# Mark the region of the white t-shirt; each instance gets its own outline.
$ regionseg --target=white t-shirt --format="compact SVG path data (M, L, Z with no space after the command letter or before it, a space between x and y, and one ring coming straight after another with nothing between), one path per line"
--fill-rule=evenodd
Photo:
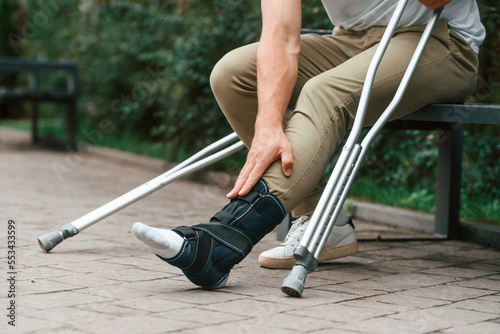
M397 5L398 0L322 0L324 6L333 24L348 30L358 31L367 29L374 26L387 26L392 15ZM447 19L449 27L465 39L476 53L479 51L479 47L485 38L485 28L481 23L477 4L475 0L453 0L445 6L441 14L440 19ZM432 10L428 9L417 0L409 0L398 26L400 28L404 28L412 26L426 24L431 16Z

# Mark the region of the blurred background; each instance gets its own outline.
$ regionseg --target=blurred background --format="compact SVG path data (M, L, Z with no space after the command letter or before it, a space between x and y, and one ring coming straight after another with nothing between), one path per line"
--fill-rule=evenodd
M209 77L214 64L229 50L258 40L260 33L260 0L167 0L161 1L147 0L38 0L0 0L0 56L36 60L66 59L77 62L79 67L78 96L78 139L80 143L111 147L171 161L183 160L201 148L231 132L210 90ZM376 140L350 193L351 197L430 213L434 211L435 168L437 157L437 132L408 130L404 131L384 131ZM466 125L462 187L462 219L500 225L500 132L497 126ZM480 51L481 69L476 91L470 102L479 103L500 103L500 7L497 0L478 0L483 23L487 30L487 38ZM56 104L42 103L41 108L40 133L46 135L64 138L66 132L64 115ZM20 103L2 108L1 126L29 132L29 104ZM333 29L319 0L303 1L303 28ZM65 86L65 74L53 72L42 77L41 86ZM21 75L2 77L2 83L22 84L30 79ZM239 166L229 166L222 161L213 168L235 172ZM245 158L242 153L237 159L242 166Z

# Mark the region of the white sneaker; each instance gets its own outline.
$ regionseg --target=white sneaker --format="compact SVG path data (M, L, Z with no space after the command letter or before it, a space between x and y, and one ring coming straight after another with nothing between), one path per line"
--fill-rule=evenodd
M293 223L283 243L276 247L263 252L259 255L259 265L263 267L275 269L291 269L295 264L295 259L293 255L295 248L298 246L311 218L310 216L302 216ZM358 250L358 246L354 228L351 219L348 223L342 226L334 226L330 235L319 257L319 262L323 262L355 254Z

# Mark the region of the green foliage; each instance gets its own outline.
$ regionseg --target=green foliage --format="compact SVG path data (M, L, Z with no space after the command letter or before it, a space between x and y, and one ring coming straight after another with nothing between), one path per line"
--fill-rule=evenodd
M183 29L172 46L171 51L168 56L164 58L168 72L169 84L166 90L168 102L165 107L158 110L158 114L162 120L160 124L152 128L153 134L162 138L178 147L195 147L204 146L231 131L222 114L219 110L210 88L209 79L212 68L223 55L236 47L256 41L259 35L260 21L259 12L256 1L232 0L219 0L208 3L197 0L184 1L179 8ZM143 56L154 58L154 54Z
M500 53L500 3L496 0L477 0L481 16L481 20L486 29L486 38L480 49L479 57L480 65L480 75L478 85L474 97L475 101L483 103L500 103L500 59L498 56Z

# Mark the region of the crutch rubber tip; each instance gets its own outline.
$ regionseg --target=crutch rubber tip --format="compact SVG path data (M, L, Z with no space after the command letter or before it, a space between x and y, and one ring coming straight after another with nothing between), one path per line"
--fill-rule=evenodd
M44 252L47 253L53 248L64 240L63 235L61 231L57 230L57 231L52 232L39 237L38 240L39 245Z
M63 241L63 240L78 234L78 229L72 224L70 223L63 226L58 230L44 235L38 238L39 245L44 252L47 253L57 245Z
M285 279L281 287L281 291L288 295L292 297L301 297L305 285L305 281L308 273L306 268L300 265L295 265L289 274Z

